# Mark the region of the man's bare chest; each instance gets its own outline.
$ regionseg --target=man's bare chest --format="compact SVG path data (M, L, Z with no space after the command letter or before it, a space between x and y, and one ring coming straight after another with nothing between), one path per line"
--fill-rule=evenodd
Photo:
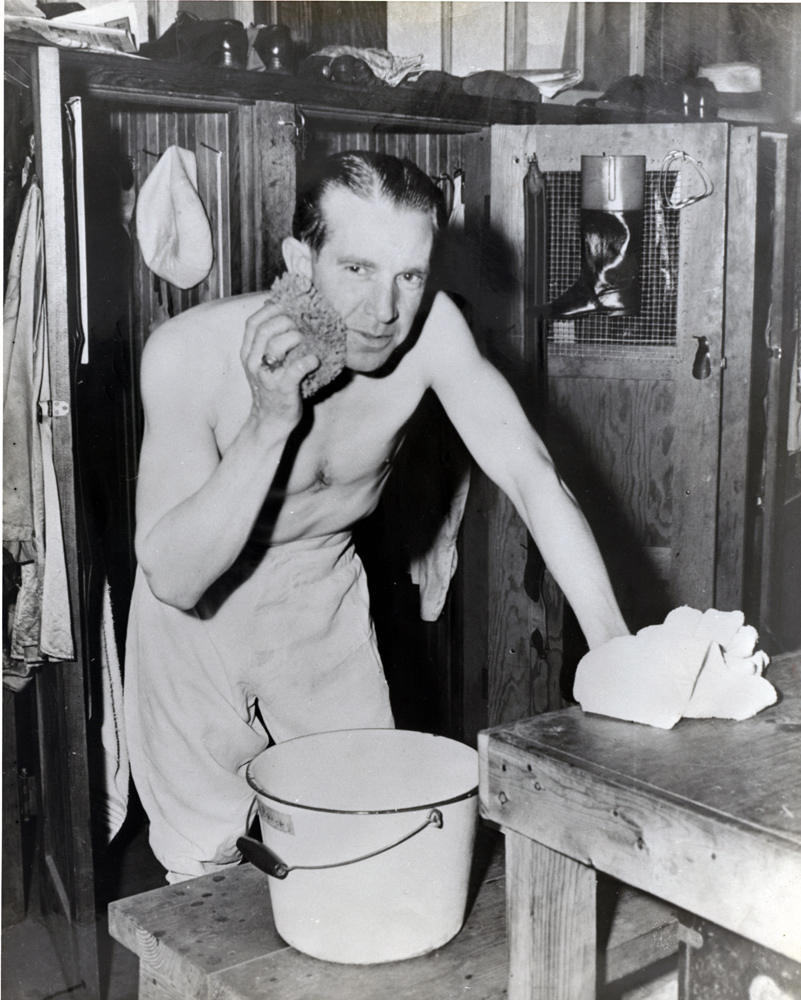
M355 378L354 382L323 400L308 406L295 433L287 443L280 479L274 487L286 495L312 495L327 491L370 488L385 478L392 459L402 440L405 426L419 402L422 393L396 372L385 378ZM215 434L221 455L227 450L250 412L250 392L245 381L245 391L229 391L219 408Z

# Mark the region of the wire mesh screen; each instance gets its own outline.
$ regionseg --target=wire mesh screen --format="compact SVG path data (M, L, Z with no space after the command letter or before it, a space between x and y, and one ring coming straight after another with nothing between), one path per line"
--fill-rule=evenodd
M640 258L641 307L637 316L607 317L600 314L552 321L548 327L549 352L559 355L629 357L642 355L643 348L668 350L675 347L680 223L679 210L662 208L660 197L660 171L648 171L645 180L643 242ZM581 172L546 172L548 232L548 301L553 301L577 280L581 267ZM679 174L671 171L663 180L666 195L678 195Z

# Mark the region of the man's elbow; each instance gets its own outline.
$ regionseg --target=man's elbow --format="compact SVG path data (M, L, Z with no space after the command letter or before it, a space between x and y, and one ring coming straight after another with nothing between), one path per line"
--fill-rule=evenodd
M171 574L151 569L143 565L142 568L149 587L154 597L162 603L181 611L189 611L193 609L202 595L197 589L189 587L183 582L174 579Z

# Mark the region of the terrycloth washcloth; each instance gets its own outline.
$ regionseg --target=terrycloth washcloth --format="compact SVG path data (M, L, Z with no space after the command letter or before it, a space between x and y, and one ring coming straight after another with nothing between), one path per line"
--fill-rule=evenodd
M741 720L752 716L776 701L776 690L761 674L770 660L764 652L754 650L759 636L753 627L745 626L742 612L699 611L686 606L671 611L662 625L645 627L634 636L618 637L586 654L578 664L573 695L585 711L670 729L682 718L721 718Z
M301 384L301 392L304 397L312 396L339 375L345 367L347 330L342 319L309 279L295 273L286 273L275 281L268 293L268 298L280 305L295 322L304 339L302 343L288 353L284 362L301 353L313 353L320 362L319 367L304 378Z

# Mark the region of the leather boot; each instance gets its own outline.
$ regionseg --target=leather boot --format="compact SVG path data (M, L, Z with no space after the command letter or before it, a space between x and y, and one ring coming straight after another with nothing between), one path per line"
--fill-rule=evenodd
M234 20L204 20L182 10L175 21L157 41L140 44L139 54L151 59L174 60L185 62L194 62L209 66L236 68L245 68L247 63L248 44L247 33L242 23Z
M593 313L614 316L634 315L640 311L639 265L642 241L645 166L645 156L582 156L581 247L581 269L577 282L547 307L550 319L577 317Z

